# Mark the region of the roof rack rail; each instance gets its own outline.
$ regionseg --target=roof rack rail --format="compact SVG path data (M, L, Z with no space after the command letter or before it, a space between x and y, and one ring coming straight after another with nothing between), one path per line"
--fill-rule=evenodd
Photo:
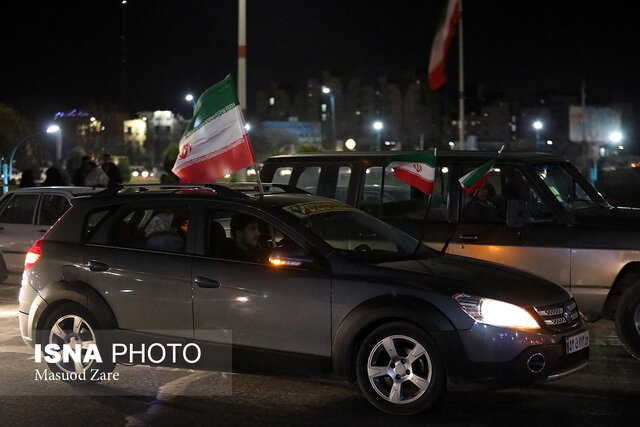
M123 189L138 189L139 192L145 192L151 189L164 189L169 190L174 189L178 190L183 189L208 189L222 195L241 197L248 197L240 192L224 186L216 184L126 184L106 188L102 191L96 193L91 197L98 197L115 195Z

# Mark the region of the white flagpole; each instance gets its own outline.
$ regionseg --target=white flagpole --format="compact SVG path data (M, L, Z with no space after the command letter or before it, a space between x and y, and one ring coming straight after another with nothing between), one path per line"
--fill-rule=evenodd
M465 150L465 120L464 97L464 72L463 49L463 10L462 5L463 1L459 0L458 42L459 64L459 108L458 131L458 137L460 149Z
M238 0L238 80L238 97L243 113L246 118L246 111L247 107L246 100L246 0Z

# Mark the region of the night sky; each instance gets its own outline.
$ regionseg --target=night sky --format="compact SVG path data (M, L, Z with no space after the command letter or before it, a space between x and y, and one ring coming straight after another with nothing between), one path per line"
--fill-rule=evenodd
M188 91L197 94L229 73L237 75L237 2L232 0L202 1L130 0L126 7L118 0L89 0L45 2L26 1L4 4L1 18L0 101L16 108L27 117L84 107L91 103L116 102L128 111L170 109L189 114L190 108L182 98ZM638 23L627 2L578 1L468 0L464 3L465 77L469 83L484 83L488 90L519 97L542 90L579 94L582 79L586 79L588 102L637 102L640 96ZM254 92L273 81L295 88L308 77L319 77L322 70L330 70L340 75L393 74L409 69L426 71L435 28L444 0L353 1L347 0L248 0L248 71L249 103ZM457 84L456 39L447 66L450 85ZM126 92L123 88L122 46L123 22L126 22Z

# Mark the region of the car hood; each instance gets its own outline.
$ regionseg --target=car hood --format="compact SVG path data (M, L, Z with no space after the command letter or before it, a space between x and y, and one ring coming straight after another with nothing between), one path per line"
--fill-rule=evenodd
M550 305L567 301L571 296L565 289L556 284L523 271L492 263L454 255L445 255L425 259L400 261L380 263L378 267L395 271L403 277L407 274L412 276L410 282L414 286L430 289L442 293L448 293L452 295L460 293L495 299L526 307Z
M628 207L613 207L609 208L601 206L596 206L588 208L577 210L573 212L573 216L577 225L590 226L601 228L608 228L614 230L633 230L640 231L640 209Z

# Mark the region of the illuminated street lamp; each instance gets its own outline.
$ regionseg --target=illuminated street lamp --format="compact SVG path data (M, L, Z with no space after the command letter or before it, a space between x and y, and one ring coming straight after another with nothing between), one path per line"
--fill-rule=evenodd
M543 123L539 120L537 120L533 122L533 128L535 129L536 133L536 149L538 149L538 145L540 141L540 131L543 127Z
M331 108L332 133L331 136L331 143L328 148L335 149L336 130L335 113L335 100L334 95L331 89L327 86L322 86L322 92L329 95Z
M192 94L188 94L185 96L185 100L188 102L192 103L192 106L195 113L196 103L194 96Z
M612 143L617 144L622 140L622 136L621 132L617 131L613 131L615 132L611 132L609 136L609 139Z
M380 121L375 121L372 126L375 131L376 131L377 135L377 150L380 151L381 131L384 127L383 123Z
M18 141L14 147L11 153L8 165L3 165L3 191L5 194L8 190L8 185L9 179L12 175L12 170L13 160L16 152L19 147L26 141L30 139L35 137L40 136L46 133L56 133L56 156L57 160L61 160L61 148L62 144L61 135L61 128L57 125L51 125L44 131L37 132L33 134L27 136Z
M350 138L345 141L345 146L348 150L352 151L354 150L356 146L356 142L354 139Z

